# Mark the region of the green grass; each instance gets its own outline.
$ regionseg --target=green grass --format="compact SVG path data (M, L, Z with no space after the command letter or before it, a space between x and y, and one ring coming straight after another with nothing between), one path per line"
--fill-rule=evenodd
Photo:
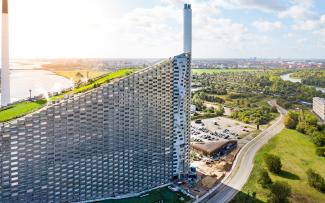
M46 100L41 100L33 102L25 101L20 103L7 107L3 110L0 111L0 122L4 122L20 117L25 115L29 113L37 110L44 106L47 102Z
M97 202L100 203L154 203L158 202L171 203L182 203L189 202L191 199L187 196L180 192L174 192L169 189L166 187L158 189L157 189L150 192L146 195L142 197L135 197L123 199L115 200L108 200ZM181 200L183 197L183 201Z
M0 122L6 122L26 115L32 112L34 112L38 110L44 106L47 102L47 101L43 99L34 102L26 101L1 109L0 110ZM114 79L121 78L139 70L140 69L120 69L118 71L104 75L101 77L93 81L76 88L72 90L50 98L50 100L54 100L58 98L63 98L65 94L69 94L73 93L75 94L85 92L96 87L109 82Z
M272 180L275 181L285 181L292 187L292 195L291 202L325 202L325 195L308 185L306 173L307 169L310 168L316 171L324 177L325 177L325 158L320 157L315 154L315 147L308 137L294 130L285 129L282 132L272 139L256 154L254 162L254 167L251 175L248 181L242 190L242 192L237 195L233 202L243 202L239 200L248 193L256 192L257 194L256 198L266 203L267 200L268 190L263 188L257 183L258 173L261 167L266 168L263 159L266 154L274 154L280 157L283 165L282 169L283 171L279 176L269 173Z
M260 71L257 69L192 69L192 73L195 74L204 74L202 73L211 74L217 73L230 72L241 72L256 71Z

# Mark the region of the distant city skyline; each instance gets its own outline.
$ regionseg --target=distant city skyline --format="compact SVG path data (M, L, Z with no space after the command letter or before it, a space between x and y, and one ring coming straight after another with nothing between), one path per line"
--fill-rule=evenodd
M266 58L325 58L325 7L320 0L277 0L273 1L259 0L195 0L191 1L175 0L127 0L123 1L113 0L58 0L54 1L46 0L11 0L9 3L10 21L10 55L14 58L164 58L181 52L182 42L182 14L181 10L184 2L193 4L193 15L193 58L247 58L251 57Z

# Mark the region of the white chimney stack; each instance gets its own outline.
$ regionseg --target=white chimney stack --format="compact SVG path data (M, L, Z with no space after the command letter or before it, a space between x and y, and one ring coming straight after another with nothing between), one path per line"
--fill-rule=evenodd
M10 81L9 60L9 40L8 19L8 0L2 0L2 58L1 79L1 106L4 106L10 103Z
M183 37L184 43L184 48L183 52L186 53L191 53L192 51L192 13L191 4L184 4L184 39Z

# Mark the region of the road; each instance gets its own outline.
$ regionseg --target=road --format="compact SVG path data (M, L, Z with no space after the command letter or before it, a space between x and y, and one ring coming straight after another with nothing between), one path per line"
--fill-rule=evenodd
M256 137L250 142L243 147L238 154L230 171L221 182L207 193L195 201L195 203L201 202L208 203L226 203L232 200L232 199L241 189L247 181L253 168L254 157L258 150L265 144L273 137L284 129L283 118L287 111L281 107L277 105L275 101L270 101L269 104L276 106L280 114L280 115L272 125L263 131Z

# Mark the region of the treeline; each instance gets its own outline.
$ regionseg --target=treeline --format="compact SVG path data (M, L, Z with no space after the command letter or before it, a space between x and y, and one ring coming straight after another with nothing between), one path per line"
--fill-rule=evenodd
M314 144L317 146L316 150L316 154L319 156L325 157L325 133L323 132L324 128L324 126L322 126L318 125L318 120L316 116L309 112L305 111L289 111L285 117L284 122L285 126L290 129L294 129L300 132L309 136Z
M318 69L314 70L301 70L291 74L292 77L301 79L303 84L314 86L325 87L325 70L323 69Z

